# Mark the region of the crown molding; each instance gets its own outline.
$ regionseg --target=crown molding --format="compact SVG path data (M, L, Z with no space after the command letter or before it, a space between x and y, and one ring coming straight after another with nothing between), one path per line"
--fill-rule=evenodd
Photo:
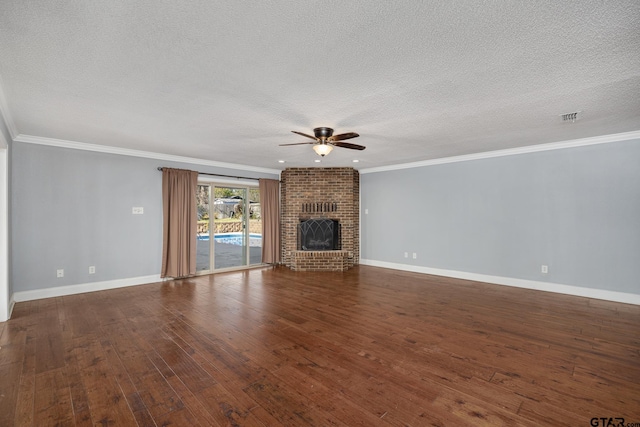
M280 170L276 169L263 168L237 164L213 161L165 154L131 149L86 143L20 134L14 138L15 142L43 145L64 148L128 156L167 161L193 164L246 171L279 175Z
M93 144L20 134L13 136L15 128L12 124L10 116L7 122L8 112L3 104L4 100L0 85L0 110L9 130L12 134L13 141L34 144L128 156L200 165L280 175L281 171L277 169L263 168L231 163L220 162L124 148ZM593 137L528 146L466 155L448 157L408 163L361 169L358 173L363 174L397 170L485 159L554 150L617 142L640 138L640 130L634 131Z
M640 139L640 130L628 132L573 140L556 142L487 152L428 160L408 163L377 167L362 169L358 172L362 174L413 168L451 163L500 157L539 152L592 145L624 141L634 139Z

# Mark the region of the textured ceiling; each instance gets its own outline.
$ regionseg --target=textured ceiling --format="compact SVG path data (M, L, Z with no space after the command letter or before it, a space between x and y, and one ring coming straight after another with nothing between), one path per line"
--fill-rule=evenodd
M588 0L576 2L448 1L215 1L135 0L38 2L21 0L0 0L0 81L6 113L16 134L125 148L275 169L293 166L313 166L317 157L309 145L278 147L282 143L308 142L291 130L309 133L317 126L331 126L339 133L357 131L362 137L348 141L368 146L364 152L337 148L321 162L321 166L351 166L357 157L360 169L610 134L640 130L640 2ZM580 110L582 114L576 123L563 123L559 114Z

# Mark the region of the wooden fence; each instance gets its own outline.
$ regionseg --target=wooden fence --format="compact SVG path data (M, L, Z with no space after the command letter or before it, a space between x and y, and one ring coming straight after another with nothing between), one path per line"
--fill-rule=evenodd
M242 232L242 226L243 222L240 220L235 221L214 222L215 229L214 230L214 234L240 232ZM262 234L262 225L261 220L257 219L255 220L249 220L249 232L252 234ZM197 228L197 234L205 234L209 232L210 226L210 220L198 221Z

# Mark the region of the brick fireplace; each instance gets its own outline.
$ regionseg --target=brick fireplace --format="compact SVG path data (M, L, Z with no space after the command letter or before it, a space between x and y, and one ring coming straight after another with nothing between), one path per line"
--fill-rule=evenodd
M282 255L284 264L295 271L345 271L359 263L359 172L352 168L286 168L281 175L282 219ZM340 244L338 250L303 250L298 247L298 227L303 220L322 219L336 220L340 227Z

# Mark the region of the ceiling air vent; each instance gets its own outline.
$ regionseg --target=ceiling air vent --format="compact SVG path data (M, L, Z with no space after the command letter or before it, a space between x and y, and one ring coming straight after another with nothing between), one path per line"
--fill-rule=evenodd
M565 122L572 122L572 123L579 119L581 111L576 111L578 112L573 112L569 113L561 114L562 121Z

